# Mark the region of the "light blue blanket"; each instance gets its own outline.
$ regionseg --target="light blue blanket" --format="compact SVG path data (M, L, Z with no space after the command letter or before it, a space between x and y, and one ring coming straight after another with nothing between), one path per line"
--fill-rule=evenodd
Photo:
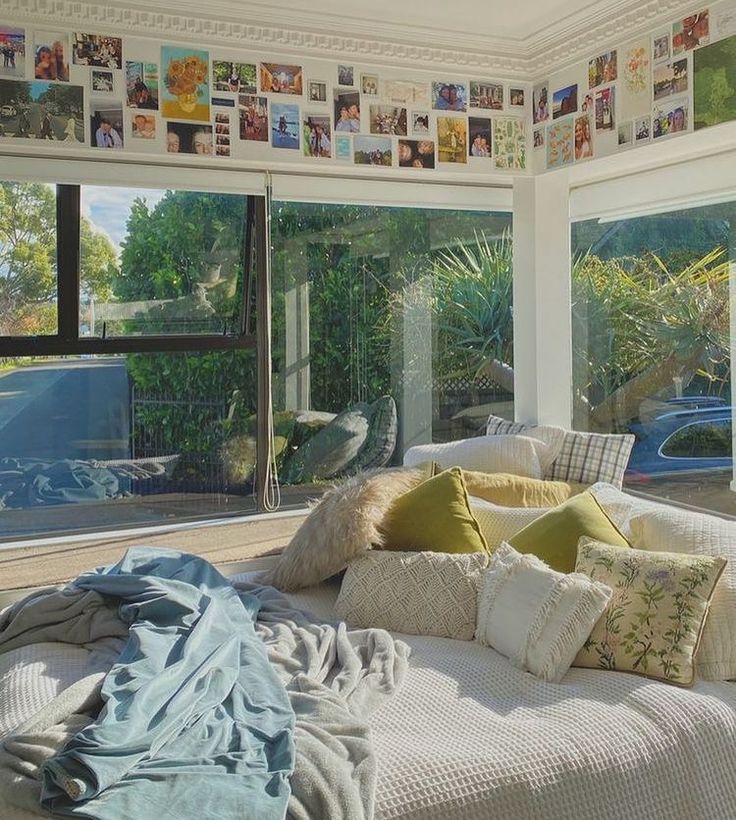
M289 778L295 765L294 733L295 716L282 682L269 662L254 625L260 605L258 598L246 592L237 593L216 569L199 557L166 550L138 548L129 550L116 565L80 576L70 587L117 605L119 617L129 626L128 642L101 686L104 708L96 720L42 766L42 805L56 816L94 817L103 820L185 818L284 818L290 793ZM42 619L43 598L31 602ZM25 613L15 614L20 627Z

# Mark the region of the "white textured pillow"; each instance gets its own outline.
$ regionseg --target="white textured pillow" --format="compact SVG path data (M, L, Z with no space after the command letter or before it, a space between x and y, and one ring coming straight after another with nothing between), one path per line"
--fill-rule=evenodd
M526 526L549 511L549 508L517 507L504 507L473 496L468 497L470 509L477 522L490 551L494 550L503 542L508 540Z
M539 479L543 474L542 462L546 463L548 459L549 445L543 440L524 435L509 435L507 436L482 436L444 443L417 445L408 449L404 455L404 466L412 467L427 461L433 461L444 469L456 466L469 470L490 473L507 473Z
M726 566L716 586L695 660L698 675L707 680L736 680L736 522L727 521L714 516L652 505L651 510L632 515L629 521L633 545L639 549L716 557L727 560Z
M533 554L522 555L504 542L491 557L489 568L483 573L479 593L476 638L483 644L489 646L510 659L514 665L550 682L560 682L607 606L612 593L610 588L578 573L566 575L553 570Z
M335 607L336 614L352 627L375 627L403 633L471 640L475 631L478 585L481 571L488 565L489 556L485 553L452 554L429 552L396 552L374 550L351 564L346 571Z

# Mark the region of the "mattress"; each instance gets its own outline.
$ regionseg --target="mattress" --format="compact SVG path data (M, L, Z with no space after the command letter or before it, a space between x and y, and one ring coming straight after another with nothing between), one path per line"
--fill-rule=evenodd
M378 768L376 819L413 818L452 820L543 820L696 820L736 818L736 684L700 682L688 690L623 673L573 668L559 684L544 683L512 667L504 657L474 642L399 635L412 649L408 674L399 692L370 718ZM0 724L13 725L27 708L34 708L89 669L82 654L65 647L41 644L25 648L21 656L0 655ZM294 604L330 621L338 586L327 584L289 596ZM22 673L27 698L11 701L3 697L2 683Z

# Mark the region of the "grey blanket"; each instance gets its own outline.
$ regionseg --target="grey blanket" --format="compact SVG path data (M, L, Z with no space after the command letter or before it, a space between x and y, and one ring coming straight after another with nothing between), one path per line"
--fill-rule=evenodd
M362 820L373 816L376 769L367 717L398 689L407 668L408 647L381 630L348 631L343 624L316 623L290 606L286 598L271 588L239 583L238 587L259 597L262 603L256 628L267 647L269 659L285 685L297 719L295 738L297 755L288 814L293 819ZM94 721L102 706L99 694L104 673L89 675L64 691L0 743L0 805L12 811L13 820L47 816L39 806L40 785L39 770L44 761L63 748L72 736ZM19 608L10 608L0 620L4 640L0 651L45 641L65 640L85 646L100 657L125 636L125 630L104 601L87 593L78 599L67 590L38 595L39 606L24 609L24 618L18 618ZM38 614L29 618L32 609Z

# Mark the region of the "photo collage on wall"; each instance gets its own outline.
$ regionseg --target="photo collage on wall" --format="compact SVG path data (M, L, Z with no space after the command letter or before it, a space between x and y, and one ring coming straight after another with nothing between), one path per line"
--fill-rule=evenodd
M325 63L313 76L296 59L285 62L243 56L230 61L216 49L166 43L152 47L149 42L105 33L66 31L49 26L31 30L22 26L0 25L0 139L39 139L100 149L238 159L264 159L264 151L277 160L303 159L421 170L522 170L526 168L527 106L532 91L522 85L490 79L442 77L422 79L385 76L380 70L350 63Z

